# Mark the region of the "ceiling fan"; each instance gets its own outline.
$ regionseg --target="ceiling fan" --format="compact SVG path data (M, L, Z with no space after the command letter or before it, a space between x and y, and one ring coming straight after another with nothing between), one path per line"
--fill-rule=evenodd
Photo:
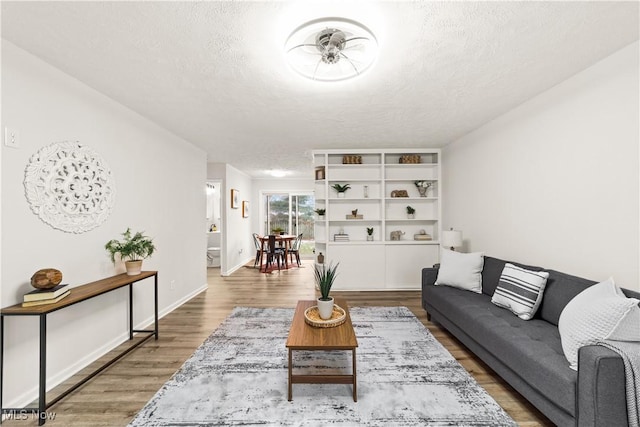
M377 41L371 32L364 26L354 21L338 18L324 18L309 22L296 29L288 39L285 45L286 54L290 64L300 74L313 80L324 81L342 80L357 76L366 70L374 61L377 48Z

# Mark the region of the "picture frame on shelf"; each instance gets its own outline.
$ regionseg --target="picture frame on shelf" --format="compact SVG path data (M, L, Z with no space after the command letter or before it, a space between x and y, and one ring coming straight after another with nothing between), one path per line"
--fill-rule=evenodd
M239 196L239 190L235 189L231 189L231 208L236 209L240 207Z
M244 218L248 218L249 216L249 201L246 201L246 200L242 202L242 217Z

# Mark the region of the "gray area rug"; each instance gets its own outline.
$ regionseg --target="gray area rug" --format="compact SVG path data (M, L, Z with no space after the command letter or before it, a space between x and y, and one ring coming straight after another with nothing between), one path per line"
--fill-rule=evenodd
M359 346L357 352L358 402L353 402L351 385L327 385L293 384L293 402L287 401L287 351L285 344L294 309L263 309L238 307L196 351L135 417L129 426L236 426L240 425L335 426L415 426L513 426L517 425L458 363L406 307L355 307L350 310ZM294 357L295 374L310 370L316 373L351 373L351 352L309 352L295 351Z

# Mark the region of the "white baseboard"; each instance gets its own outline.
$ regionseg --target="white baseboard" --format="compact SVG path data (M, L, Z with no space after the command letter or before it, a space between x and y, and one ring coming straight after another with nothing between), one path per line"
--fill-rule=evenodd
M255 260L255 257L249 257L251 258L247 258L243 261L230 269L227 270L223 272L221 272L221 275L226 277L230 275L239 269L243 267L248 263L251 261Z
M47 378L47 392L65 381L78 372L128 340L129 336L128 330L87 355L75 363L51 376ZM22 408L34 401L38 398L39 392L39 386L37 385L30 389L11 401L1 405L6 408ZM164 309L159 311L158 315L159 319L170 313L183 304L208 288L208 284L205 284L183 297ZM154 323L154 316L152 315L147 318L134 325L134 329L142 329ZM6 416L2 415L2 420L5 420ZM158 331L160 336L162 331Z

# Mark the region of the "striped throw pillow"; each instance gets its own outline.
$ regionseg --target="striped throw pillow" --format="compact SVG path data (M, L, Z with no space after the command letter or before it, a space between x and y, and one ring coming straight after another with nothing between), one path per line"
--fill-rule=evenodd
M540 271L532 271L521 268L507 262L504 268L494 293L491 301L496 305L510 310L520 318L524 320L529 320L533 317L541 302L544 290L549 274L548 272Z

